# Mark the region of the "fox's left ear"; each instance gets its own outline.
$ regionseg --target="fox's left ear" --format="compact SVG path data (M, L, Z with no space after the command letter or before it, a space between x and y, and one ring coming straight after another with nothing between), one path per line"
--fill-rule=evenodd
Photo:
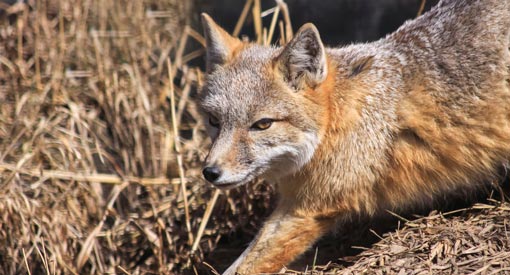
M205 13L201 14L204 33L206 44L206 69L208 73L212 72L215 66L219 66L225 64L232 57L234 50L242 44L242 43L239 39L232 36L227 32L215 23L213 19Z
M294 37L285 47L280 55L276 58L276 65L288 83L296 89L303 88L305 84L312 88L320 84L326 79L327 73L327 68L326 53L317 28L312 23L307 23L300 28Z

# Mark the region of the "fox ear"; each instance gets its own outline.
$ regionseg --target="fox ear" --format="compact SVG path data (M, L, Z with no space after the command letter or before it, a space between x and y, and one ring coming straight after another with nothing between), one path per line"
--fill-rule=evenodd
M233 50L243 43L238 39L233 37L215 23L211 17L205 13L202 13L201 15L204 32L206 43L206 69L208 73L212 72L215 66L221 65L226 63L232 56Z
M319 32L313 24L307 23L300 28L294 37L285 47L282 52L277 58L277 67L282 73L288 83L293 87L297 89L302 88L304 83L310 87L314 87L325 81L327 74L327 66L326 55L323 44L320 38Z

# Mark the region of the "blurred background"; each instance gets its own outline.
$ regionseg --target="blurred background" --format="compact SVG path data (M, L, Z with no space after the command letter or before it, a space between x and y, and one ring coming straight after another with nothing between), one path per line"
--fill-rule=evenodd
M319 1L309 0L289 0L285 1L288 6L293 28L297 30L300 26L308 22L314 23L320 31L321 37L325 43L331 46L345 45L355 42L367 42L376 40L395 30L407 20L416 17L423 3L422 12L437 4L438 0L429 0L425 1L417 0L323 0ZM227 0L196 0L195 5L200 12L207 12L222 26L230 31L234 30L235 24L244 5L245 1ZM249 19L241 33L253 37L253 19ZM262 10L267 10L274 7L274 0L261 1ZM265 25L269 25L272 16L267 16L263 19Z

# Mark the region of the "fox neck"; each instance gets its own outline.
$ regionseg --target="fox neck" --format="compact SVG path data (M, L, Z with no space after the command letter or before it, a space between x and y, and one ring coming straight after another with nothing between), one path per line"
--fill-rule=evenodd
M311 186L322 186L322 178L328 174L326 164L333 160L335 153L330 150L335 147L339 136L345 134L349 125L348 121L352 121L356 120L357 112L353 105L354 101L347 103L347 101L352 101L350 97L345 98L338 92L342 87L342 78L339 74L339 66L332 55L328 55L327 59L328 67L328 74L325 81L315 88L310 88L305 91L305 97L309 100L313 102L313 110L309 110L308 114L315 117L315 119L321 127L318 132L319 142L310 160L296 171L281 178L272 180L278 183L279 192L283 199L301 197L299 201L304 201L302 197L318 198L312 193L316 193ZM339 121L338 117L343 117L345 120Z
M297 172L280 179L278 186L282 199L293 198L303 204L303 208L313 208L316 204L318 209L324 209L324 205L329 205L336 211L344 207L357 212L372 212L375 207L374 196L358 197L346 199L344 194L355 189L370 189L373 183L384 170L386 165L384 161L391 139L391 133L396 124L395 111L395 105L398 95L388 93L387 88L392 86L385 82L391 81L395 88L395 82L402 82L400 74L394 70L392 75L381 75L377 68L356 78L350 78L348 71L342 63L343 57L341 52L336 51L328 56L329 62L328 76L325 82L316 89L317 98L323 107L323 126L320 132L320 141L310 161ZM360 194L372 194L371 189L366 192L354 192Z

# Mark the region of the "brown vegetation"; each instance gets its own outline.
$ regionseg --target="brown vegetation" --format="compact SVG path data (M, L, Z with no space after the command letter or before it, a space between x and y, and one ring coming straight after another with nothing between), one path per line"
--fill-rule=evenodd
M190 1L169 0L165 1L33 0L12 5L0 4L0 274L170 274L196 271L198 260L215 249L221 238L234 230L253 234L260 221L270 210L272 189L264 183L255 183L241 190L235 190L224 196L204 183L200 174L200 163L209 145L191 99L200 83L203 72L187 65L188 61L201 56L203 49L194 50L186 47L188 39L203 43L202 36L189 27L193 15ZM314 274L320 274L325 267L329 272L376 273L438 272L463 274L470 271L486 274L509 271L509 204L503 204L495 208L485 206L455 217L433 216L409 223L402 230L390 234L378 244L360 255L359 261L343 272L332 265L314 268ZM281 43L293 36L284 4L280 3L273 11L272 25L264 29L259 20L254 20L259 42L268 44L275 33L284 33ZM250 13L258 19L261 14L259 1L249 1L241 16L239 27Z

